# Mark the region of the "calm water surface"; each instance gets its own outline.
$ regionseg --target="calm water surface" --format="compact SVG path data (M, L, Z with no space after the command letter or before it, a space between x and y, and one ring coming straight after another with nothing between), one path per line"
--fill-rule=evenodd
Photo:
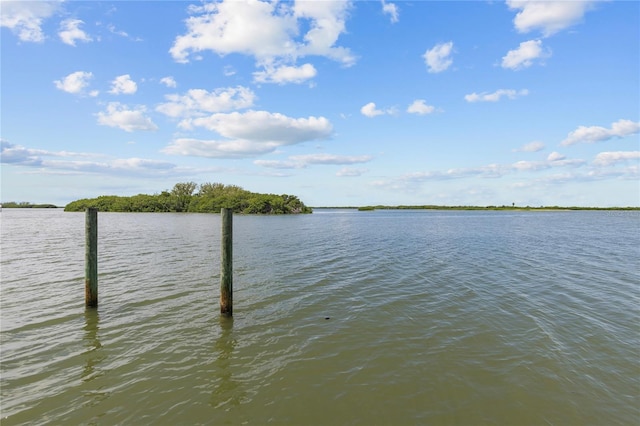
M219 317L220 215L99 213L99 308L84 309L84 214L56 210L6 209L0 213L1 226L1 425L23 424L290 424L295 425L516 424L520 425L639 424L640 413L640 212L497 212L316 210L311 216L234 216L234 319Z

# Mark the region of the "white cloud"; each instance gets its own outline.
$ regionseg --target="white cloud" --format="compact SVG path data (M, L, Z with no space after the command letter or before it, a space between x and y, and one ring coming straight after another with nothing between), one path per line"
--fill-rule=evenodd
M459 179L497 179L511 174L524 173L541 173L547 170L554 170L566 168L578 169L585 165L586 161L579 159L566 159L561 154L553 153L548 157L546 161L520 161L510 164L489 164L484 166L431 171L412 172L396 177L376 181L372 183L374 186L391 190L411 191L425 182Z
M392 23L397 23L399 20L399 14L398 9L396 4L392 3L388 3L384 0L382 0L382 5L383 13L388 14Z
M156 131L158 128L149 117L145 117L146 107L140 106L131 109L117 102L110 102L107 106L106 112L100 112L96 114L100 125L104 125L112 127L116 127L128 132L140 130L147 131Z
M525 96L529 93L527 89L523 89L519 91L514 90L510 89L500 89L495 92L489 93L484 92L479 94L474 92L474 93L465 95L465 100L468 102L495 102L499 101L502 97L506 97L510 99L515 99L521 96Z
M208 113L226 112L231 110L248 108L252 106L256 97L254 92L251 89L241 86L236 87L220 88L210 92L203 89L191 89L184 95L171 94L164 97L169 101L159 105L155 110L171 117L187 117L202 116Z
M526 161L522 160L511 164L511 168L518 171L534 171L549 168L549 162L533 161Z
M29 167L38 167L38 172L55 173L84 172L114 175L148 175L169 174L179 170L174 164L162 161L138 158L110 159L102 154L62 151L50 151L38 149L27 148L9 143L3 140L1 144L0 162L8 164Z
M545 161L519 161L511 165L511 168L516 171L532 171L543 170L552 168L573 167L580 167L587 163L585 160L579 159L568 159L563 155L557 152L552 152Z
M628 161L640 159L640 151L618 151L614 152L602 152L597 154L593 162L594 165L603 166L607 166Z
M161 78L160 83L164 84L166 87L173 88L177 87L177 84L175 80L172 76L169 76Z
M262 66L284 61L292 63L299 57L310 55L324 56L349 65L353 64L355 59L347 48L335 46L339 36L346 31L345 24L350 2L325 1L318 2L298 1L293 6L275 1L256 1L242 2L230 0L223 0L222 2L206 4L200 7L190 6L193 16L186 20L187 33L176 38L169 52L177 62L188 62L189 54L209 50L222 55L233 53L241 53L255 57L258 64ZM309 30L299 39L301 26Z
M137 89L137 85L131 78L129 74L125 74L117 77L112 81L112 87L109 93L114 94L132 94L136 93Z
M527 144L526 144L519 148L514 150L516 152L536 152L540 151L545 148L545 144L542 142L538 141L534 141Z
M175 140L161 151L164 153L174 155L195 156L209 158L247 158L272 152L278 148L280 144L276 142L258 142L246 140L204 140L188 138L180 138Z
M111 24L107 24L106 29L111 33L118 36L126 38L130 40L138 42L143 41L143 39L139 37L130 36L127 32L119 29L114 26L116 25ZM99 23L97 23L97 25L102 25Z
M129 34L126 32L122 30L117 29L114 24L108 24L107 27L110 33L117 35L122 37L129 38Z
M298 155L289 157L291 160L305 164L313 164L336 165L363 163L371 161L372 157L368 155L356 156L344 156L329 154L309 154L305 155Z
M76 46L76 41L89 42L93 39L80 29L80 25L84 24L83 20L74 19L67 19L62 21L60 25L60 30L58 34L60 38L64 43L72 46Z
M255 160L253 163L259 166L267 168L280 169L297 169L304 168L305 164L298 162L287 160Z
M547 1L533 0L507 0L508 7L512 10L519 10L514 20L514 26L520 33L526 33L539 28L545 37L552 35L581 21L585 13L592 8L598 0Z
M366 169L358 169L345 167L345 168L340 169L336 174L337 177L356 177L368 172L370 170Z
M371 161L373 157L368 155L356 156L343 156L331 154L308 154L304 155L289 156L287 160L255 160L254 164L267 168L286 169L299 169L307 167L309 165L339 165L363 163Z
M188 125L202 127L217 133L228 140L204 140L189 138L177 139L164 149L164 153L173 154L199 156L214 158L246 158L275 151L280 146L291 145L313 140L327 139L331 136L333 129L331 123L325 117L292 118L278 113L271 113L264 111L248 111L244 113L219 113L206 117L190 119Z
M529 40L531 41L522 42L517 49L511 50L502 58L502 67L516 70L528 67L532 65L534 60L537 59L546 58L551 56L550 50L543 51L541 40Z
M282 66L278 67L266 66L264 71L260 71L254 72L254 81L262 83L275 83L279 84L292 83L302 83L305 81L315 77L318 72L312 64L307 63L301 66Z
M14 33L18 36L21 41L30 42L42 42L45 38L42 28L43 21L56 13L62 3L61 1L2 1L0 8L0 26L9 28Z
M374 117L376 116L385 114L385 112L381 110L376 109L376 105L374 102L370 102L363 106L360 111L362 114L368 117Z
M267 142L273 142L279 145L288 145L313 140L325 139L331 136L333 129L331 123L324 117L293 118L277 113L272 113L265 111L255 111L251 110L243 113L236 112L230 113L219 113L206 117L197 118L189 120L189 125L205 128L214 131L227 138L234 139Z
M604 141L614 138L620 138L640 132L640 122L634 122L630 120L621 119L612 124L610 129L598 126L592 126L588 127L584 126L580 126L575 130L569 133L566 139L560 143L564 146L570 145L582 142L589 143Z
M435 110L434 106L427 105L425 100L421 99L418 99L408 106L407 111L409 113L424 115L433 113Z
M85 88L89 86L89 80L93 78L93 74L90 72L78 71L68 75L62 79L54 81L55 86L60 90L73 94L83 94ZM95 91L90 93L91 96L95 96L99 92Z
M444 71L450 67L453 61L450 56L453 50L453 42L450 42L438 44L426 51L423 57L430 73L438 73Z
M551 162L555 162L563 160L565 160L566 156L554 151L555 152L550 153L547 158L547 161Z

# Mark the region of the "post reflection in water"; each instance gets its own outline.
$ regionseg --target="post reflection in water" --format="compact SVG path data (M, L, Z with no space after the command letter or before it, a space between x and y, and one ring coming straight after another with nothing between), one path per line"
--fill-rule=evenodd
M238 406L242 400L242 392L238 392L239 383L233 379L232 355L236 344L233 333L233 318L220 317L220 334L215 342L214 349L214 353L218 355L213 362L211 368L211 372L214 382L214 389L211 396L210 405L215 408L225 407L226 410L234 406Z
M98 333L99 329L99 314L97 309L93 308L85 309L84 344L86 349L82 356L85 358L85 365L81 376L82 382L87 382L92 380L101 375L100 369L96 367L104 360L105 356L102 350L102 345L100 341Z

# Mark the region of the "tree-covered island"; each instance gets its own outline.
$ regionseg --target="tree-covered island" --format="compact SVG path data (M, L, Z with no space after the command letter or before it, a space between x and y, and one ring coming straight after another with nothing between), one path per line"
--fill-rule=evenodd
M74 201L66 205L64 210L70 212L79 212L91 207L104 212L186 212L219 213L222 208L232 208L236 213L251 214L290 214L311 213L312 209L308 207L295 196L285 194L281 195L253 193L235 185L226 185L219 183L205 183L199 185L193 182L176 183L171 191L163 191L159 194L150 195L142 194L131 196L119 196L111 195L88 199L82 199Z

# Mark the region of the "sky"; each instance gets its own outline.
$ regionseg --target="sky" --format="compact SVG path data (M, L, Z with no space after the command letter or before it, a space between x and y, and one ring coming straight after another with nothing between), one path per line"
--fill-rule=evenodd
M235 184L253 192L297 195L307 206L417 205L640 206L640 1L372 1L43 1L1 1L0 77L1 201L51 203L61 206L76 199L110 195L156 194L181 182Z

